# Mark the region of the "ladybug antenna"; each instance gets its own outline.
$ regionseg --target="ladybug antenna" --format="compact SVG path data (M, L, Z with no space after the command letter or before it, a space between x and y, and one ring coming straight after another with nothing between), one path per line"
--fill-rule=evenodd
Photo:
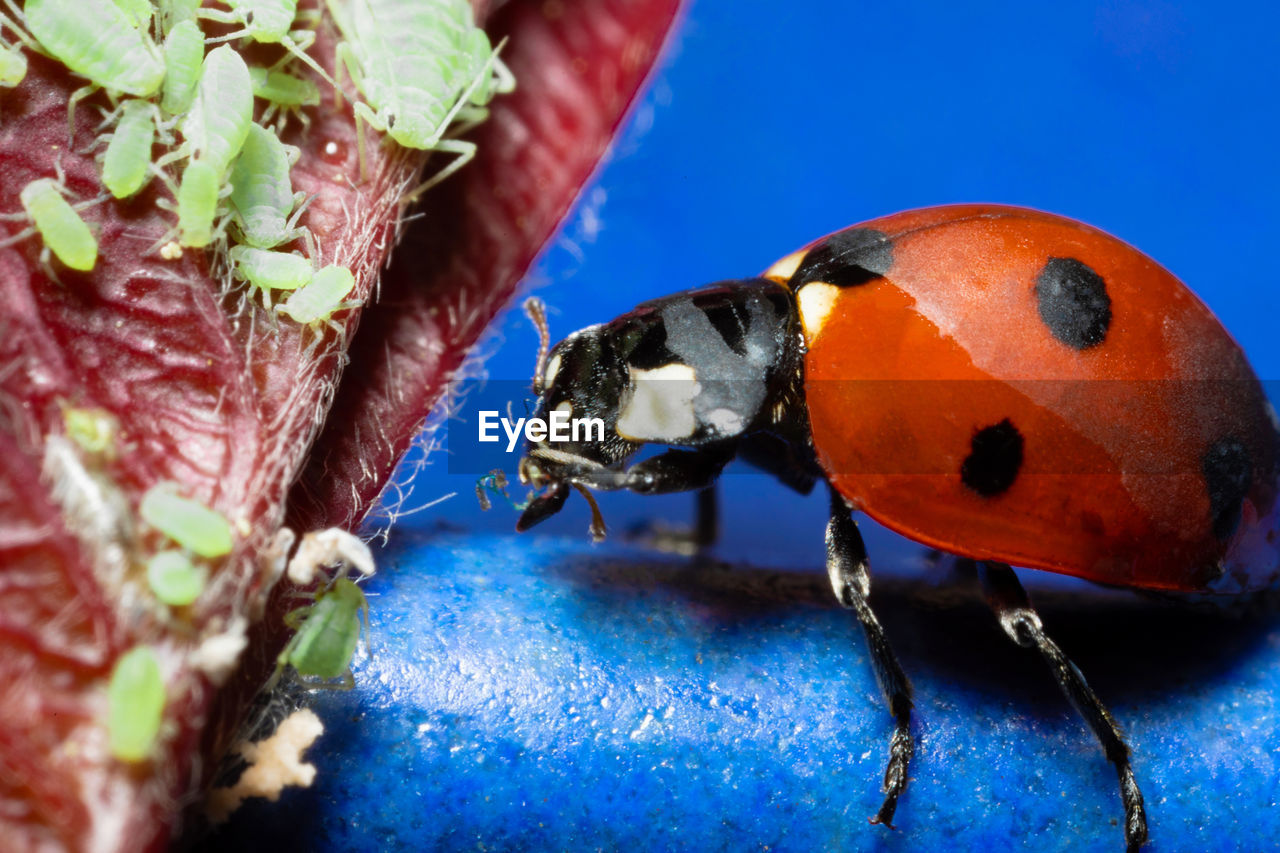
M547 322L545 305L539 297L528 297L523 304L523 309L536 329L539 336L539 346L533 382L533 389L540 394L545 376L545 368L550 346L549 326Z

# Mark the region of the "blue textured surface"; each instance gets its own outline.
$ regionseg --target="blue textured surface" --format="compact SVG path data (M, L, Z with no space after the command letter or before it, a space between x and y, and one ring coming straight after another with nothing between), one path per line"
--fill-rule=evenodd
M381 556L384 570L370 586L372 654L358 660L356 692L318 694L314 705L329 728L311 755L322 770L314 790L288 792L279 804L248 803L219 842L256 849L787 849L1119 849L1116 778L1033 654L1010 645L980 601L917 580L881 581L876 602L917 689L917 754L896 832L871 825L888 732L857 625L833 603L823 575L696 564L616 546L604 552L573 539L443 535L405 538ZM1158 850L1274 849L1280 830L1275 743L1280 632L1273 620L1232 620L1134 601L1125 596L1075 591L1042 593L1040 611L1129 731Z
M509 508L480 514L471 496L475 472L452 472L440 453L415 479L405 510L454 490L458 498L400 521L371 591L373 656L357 664L357 691L315 698L329 729L312 756L322 772L314 790L248 806L216 842L329 849L425 846L484 849L680 848L1119 849L1121 812L1113 772L1034 656L1010 645L981 606L951 594L915 547L864 522L875 571L874 601L917 687L917 753L895 833L864 822L876 806L888 732L856 624L830 601L820 559L825 500L796 498L756 475L726 476L724 538L715 555L736 564L733 573L608 542L590 547L580 499L531 535L514 538ZM1088 221L1142 248L1190 284L1238 338L1263 380L1280 378L1280 291L1274 280L1280 162L1276 155L1277 10L1268 4L1144 3L847 3L695 2L673 56L604 171L531 281L550 305L553 336L617 315L642 300L726 277L749 275L822 233L904 208L969 200L1026 204ZM1244 621L1172 609L1027 572L1050 631L1079 664L1130 735L1156 850L1275 849L1280 838L1280 629L1274 616ZM536 344L524 318L510 313L488 348L491 377L527 379ZM614 530L652 519L687 522L690 498L607 495L601 504ZM513 470L515 459L497 452L491 464Z

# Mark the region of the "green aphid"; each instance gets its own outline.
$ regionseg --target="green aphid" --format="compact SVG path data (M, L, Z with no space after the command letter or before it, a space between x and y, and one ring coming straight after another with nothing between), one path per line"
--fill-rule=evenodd
M157 485L147 491L141 503L139 513L144 521L183 547L202 557L209 558L221 557L231 552L233 546L232 531L225 517L196 500L182 497L175 493L171 486Z
M315 276L310 260L300 254L260 249L246 246L233 246L229 253L237 277L264 291L287 290L296 290L308 284Z
M18 46L0 46L0 87L13 88L20 84L27 74L28 62L26 56Z
M343 302L355 285L354 277L348 268L335 265L329 265L317 272L308 284L291 294L287 301L277 309L298 323L306 325L327 321L335 311L356 306L359 302Z
M279 664L292 666L300 676L326 680L343 678L342 688L353 686L350 664L356 650L362 627L368 622L368 605L365 595L355 582L340 576L320 592L311 605L292 611L286 618L286 623L298 630L279 658Z
M205 46L203 33L194 21L188 20L177 24L170 30L164 42L164 55L166 71L160 108L170 115L177 115L187 112L195 101L201 76Z
M319 89L313 81L280 71L259 66L250 66L250 73L255 97L264 100L274 107L287 108L296 108L319 105L320 101Z
M30 182L20 192L21 204L49 250L64 264L71 269L86 272L91 271L96 264L98 245L96 239L86 223L63 196L63 190L59 182L47 177Z
M170 33L179 25L185 22L195 22L202 0L159 0L161 30L166 36Z
M185 606L193 603L204 589L206 574L203 569L195 565L183 550L167 550L156 554L149 559L147 566L147 577L150 588L157 599L166 604L174 606Z
M126 17L135 28L142 29L149 28L152 17L152 7L151 0L113 0L116 6L124 13Z
M408 148L450 152L458 156L414 194L454 173L475 155L475 143L445 137L453 121L478 122L488 114L474 102L487 100L493 92L512 91L514 80L489 46L487 36L474 25L471 5L465 0L419 3L402 0L328 0L328 6L345 40L338 47L337 57L365 99L354 106L356 117ZM358 132L358 143L363 171L363 136Z
M151 155L156 133L155 119L156 115L155 106L148 101L131 99L125 102L104 157L102 171L103 183L115 198L122 199L133 195L144 186L150 173Z
M187 141L183 152L176 152L160 162L189 154L194 159L203 160L214 167L221 178L239 153L247 137L252 123L253 93L248 68L241 57L230 47L225 45L207 53L204 59L195 99L182 124L182 133Z
M305 200L305 193L293 193L289 172L300 153L298 149L284 144L270 131L254 123L250 128L248 136L232 170L230 178L231 190L229 201L233 219L240 233L242 242L252 247L266 249L300 238L310 238L308 229L295 227L303 208L293 209Z
M295 76L282 71L251 65L250 71L255 97L268 103L261 116L260 123L266 127L279 115L278 131L286 116L295 114L306 129L311 122L303 108L317 106L320 102L320 90L310 79Z
M230 11L202 9L198 13L200 17L222 23L239 25L244 28L213 40L220 41L248 37L257 42L267 44L279 44L336 88L336 84L324 69L304 52L314 41L315 35L313 31L291 29L297 14L298 0L224 0Z
M112 0L27 0L24 8L26 25L32 36L53 56L73 71L89 79L93 85L115 94L121 93L143 98L150 97L160 88L164 74L164 66L155 45L146 33L139 29L125 12Z
M190 161L183 173L177 192L179 242L181 246L198 248L206 246L213 240L213 225L216 214L220 188L220 171L213 165L203 160L198 159Z
M113 669L108 688L108 713L107 722L109 746L112 755L121 761L138 762L146 760L150 755L159 732L166 700L166 690L159 664L153 651L148 646L138 646L127 652L118 659Z
M119 426L118 420L107 410L92 408L81 408L66 406L63 410L64 429L67 436L86 453L108 457L114 457Z

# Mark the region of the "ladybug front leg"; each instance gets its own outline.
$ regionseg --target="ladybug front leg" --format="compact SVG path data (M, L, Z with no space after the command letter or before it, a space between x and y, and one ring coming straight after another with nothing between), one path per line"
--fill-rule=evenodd
M898 800L906 785L908 765L915 749L908 727L913 706L911 685L868 601L870 588L869 563L864 542L843 498L833 489L831 493L831 513L826 535L828 573L837 598L843 606L854 611L864 630L877 682L895 720L895 729L891 739L890 754L883 785L885 798L879 810L869 821L891 827Z
M690 531L664 532L656 534L657 545L667 550L690 554L709 548L717 540L719 531L718 502L715 480L734 455L733 446L714 446L695 450L671 449L632 466L623 473L622 487L641 494L657 494L697 490L695 525Z
M1125 838L1128 851L1135 851L1147 840L1148 834L1143 799L1130 763L1130 752L1113 717L1087 683L1082 673L1044 632L1040 618L1031 605L1025 590L1011 568L1005 563L979 562L979 575L986 598L996 614L1004 631L1021 646L1036 648L1044 658L1063 692L1081 715L1102 745L1107 757L1116 767L1125 814Z

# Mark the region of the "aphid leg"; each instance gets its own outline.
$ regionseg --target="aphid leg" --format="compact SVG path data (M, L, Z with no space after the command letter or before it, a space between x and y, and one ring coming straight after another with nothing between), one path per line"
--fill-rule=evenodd
M314 259L319 258L319 251L315 238L310 229L304 226L298 226L298 222L317 195L300 192L294 194L293 203L295 207L285 226L283 237L281 243L291 243L296 240L302 239L306 248L306 256Z
M334 59L335 77L340 79L344 70L347 77L358 92L363 90L363 69L360 61L349 44L345 42L339 42L335 49ZM340 106L346 95L339 91L340 87L335 79L334 86L335 90L334 107ZM359 105L359 100L352 100L354 104Z
M473 129L488 119L490 112L487 107L469 106L458 111L454 124L448 128L447 137L452 138L464 136Z
M376 113L367 104L357 101L354 105L354 111L357 134L357 148L360 180L364 183L368 178L367 171L363 125L367 124L376 130L385 131L386 127Z
M870 589L869 564L864 542L843 498L833 489L831 493L831 514L826 536L828 574L840 605L854 611L864 630L876 680L895 720L895 727L890 744L890 753L883 784L885 798L879 810L869 821L891 827L899 798L907 783L907 770L915 748L908 728L913 705L911 684L901 667L877 618L871 608L868 599Z
M1035 648L1045 660L1060 688L1100 742L1108 759L1116 768L1125 815L1125 839L1128 850L1134 853L1147 839L1148 833L1143 799L1130 763L1130 751L1113 717L1090 687L1082 673L1045 633L1039 616L1032 607L1026 592L1011 568L1005 563L981 562L978 572L986 598L1007 635L1021 646Z
M40 44L19 25L18 20L25 20L23 13L15 4L13 0L4 0L4 4L10 13L0 12L0 23L8 27L19 41L28 49L37 54L47 55L45 51Z
M190 156L191 152L191 148L189 144L185 144L156 159L153 164L158 169L162 169L170 164Z
M475 143L465 140L442 140L435 145L433 150L457 154L452 161L437 173L420 184L404 196L404 201L411 204L423 193L446 179L472 159L477 151Z
M37 230L34 226L30 226L0 241L0 250L23 241L37 234ZM0 221L19 220L27 220L28 218L25 212L18 214L6 214L0 217Z
M505 37L495 50L493 69L496 79L493 91L498 94L508 94L514 91L516 87L516 80L514 75L496 53L505 45L507 39Z
M90 84L75 90L70 96L68 100L68 112L69 144L74 141L75 129L75 112L78 102L98 91L99 87L93 84Z
M316 36L313 31L303 30L294 30L280 42L290 54L301 61L314 71L328 84L333 87L340 102L344 97L334 78L315 60L305 52L315 41Z

